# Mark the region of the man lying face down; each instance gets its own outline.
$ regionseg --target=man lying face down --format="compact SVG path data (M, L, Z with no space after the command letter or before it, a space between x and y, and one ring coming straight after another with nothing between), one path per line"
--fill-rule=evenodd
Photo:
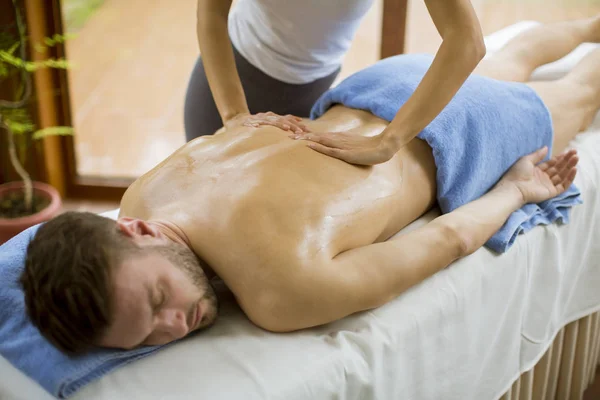
M425 140L412 139L388 161L374 166L356 166L323 154L306 146L319 140L316 133L295 141L285 132L273 126L239 127L190 142L131 185L122 199L118 221L89 213L69 212L42 225L29 245L22 279L28 315L40 331L55 346L67 353L79 353L96 346L129 349L142 345L165 344L215 323L219 303L210 281L216 274L226 284L249 319L259 327L276 332L287 332L324 324L358 312L380 306L458 259L474 252L502 227L509 215L526 203L538 203L564 192L575 179L577 156L572 150L543 162L547 149L516 157L485 194L417 229L386 241L435 205L439 182L434 155L436 151ZM518 138L537 134L534 130L554 130L550 144L557 155L577 133L588 125L600 105L600 53L591 53L568 77L552 82L523 83L536 66L565 55L557 53L555 44L542 46L534 28L511 42L501 53L480 63L475 74L497 79L478 78L476 83L487 98L502 88L507 101L486 103L486 110ZM311 132L341 131L371 137L385 130L388 122L366 111L335 104L313 121L304 122ZM407 55L385 60L352 76L355 81L368 76L379 65L397 64L398 69L412 68L420 62L418 56ZM399 73L389 85L403 84L404 74ZM536 52L522 51L527 42L535 44ZM477 110L458 110L475 119ZM514 138L505 142L514 148Z

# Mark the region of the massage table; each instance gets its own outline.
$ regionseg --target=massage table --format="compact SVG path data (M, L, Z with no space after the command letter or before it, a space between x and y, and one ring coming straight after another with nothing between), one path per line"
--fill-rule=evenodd
M592 126L571 143L580 153L579 172L575 182L582 192L584 204L573 207L569 224L538 227L519 237L509 251L501 256L484 248L448 267L391 302L375 310L359 313L327 325L294 333L276 334L264 331L251 324L232 300L224 301L219 321L211 329L185 339L150 356L117 369L82 388L71 397L75 400L260 399L286 400L325 399L437 399L452 400L537 399L577 399L593 377L600 355L600 118L599 114ZM0 356L0 400L51 400L52 396ZM564 59L536 71L534 79L561 77L592 45L585 44ZM513 25L486 37L488 55L499 49L510 37L534 24L526 21ZM433 209L402 232L421 226L440 214ZM106 215L115 218L116 210Z

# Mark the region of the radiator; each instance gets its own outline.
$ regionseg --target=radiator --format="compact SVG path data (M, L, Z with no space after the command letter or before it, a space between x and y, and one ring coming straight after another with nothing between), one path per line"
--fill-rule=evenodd
M579 400L583 398L584 391L594 380L597 367L600 363L600 311L573 322L564 327L558 334L550 347L534 368L522 374L512 386L500 399L505 400Z

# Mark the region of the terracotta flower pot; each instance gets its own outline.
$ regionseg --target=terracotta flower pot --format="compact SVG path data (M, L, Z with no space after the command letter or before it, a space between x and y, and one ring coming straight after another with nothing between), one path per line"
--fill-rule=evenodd
M59 193L55 188L47 184L39 182L33 182L33 190L35 195L46 197L50 202L48 206L42 210L34 214L22 217L14 218L4 218L0 217L0 244L4 243L14 236L32 226L47 221L55 216L60 210L62 203ZM23 182L17 181L0 185L0 199L5 195L11 192L23 190Z

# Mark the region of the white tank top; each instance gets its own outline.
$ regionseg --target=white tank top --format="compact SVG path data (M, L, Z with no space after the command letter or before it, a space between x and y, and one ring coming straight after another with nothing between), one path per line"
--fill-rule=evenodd
M362 19L375 0L238 0L229 14L229 32L233 45L250 63L270 76L284 82L296 84L308 83L331 74L340 66Z

